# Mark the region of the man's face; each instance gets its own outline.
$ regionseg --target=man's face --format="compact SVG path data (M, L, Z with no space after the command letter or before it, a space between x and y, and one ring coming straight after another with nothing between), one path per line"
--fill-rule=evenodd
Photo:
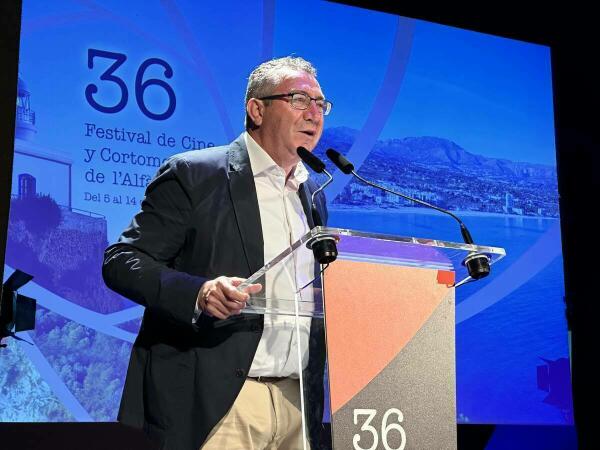
M291 106L289 98L270 100L270 104L265 105L262 121L260 125L261 145L273 158L279 164L294 164L300 161L295 150L300 146L312 151L318 143L323 129L323 114L314 101L310 101L310 106L305 110L296 109ZM313 98L323 98L323 94L317 80L312 76L304 72L295 72L281 82L270 95L304 92Z

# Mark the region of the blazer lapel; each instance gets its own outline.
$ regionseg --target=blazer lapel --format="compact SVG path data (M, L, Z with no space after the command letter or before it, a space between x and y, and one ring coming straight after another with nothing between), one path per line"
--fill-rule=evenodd
M230 145L228 155L229 163L228 167L229 189L237 223L245 253L250 275L259 270L264 264L264 248L261 221L256 189L247 151L243 135Z

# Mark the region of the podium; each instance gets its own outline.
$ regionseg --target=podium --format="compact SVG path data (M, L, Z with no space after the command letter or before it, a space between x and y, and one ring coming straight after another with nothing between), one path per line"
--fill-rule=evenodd
M435 240L393 236L327 227L316 227L250 277L239 289L251 283L261 282L265 289L251 297L244 312L274 317L285 317L294 324L297 363L300 368L301 408L305 420L304 449L323 448L316 423L329 416L331 420L333 449L340 450L456 449L455 326L455 288L470 281L464 260L475 253L486 255L491 265L505 256L504 249ZM311 247L316 241L334 238L337 242L338 258L327 267L315 265ZM323 381L324 372L329 411L323 411Z

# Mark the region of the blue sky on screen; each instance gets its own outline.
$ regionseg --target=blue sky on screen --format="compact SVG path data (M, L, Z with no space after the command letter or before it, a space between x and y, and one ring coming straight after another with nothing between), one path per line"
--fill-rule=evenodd
M546 47L416 20L410 59L400 92L380 138L400 138L410 136L440 136L452 140L469 151L487 156L554 165L555 161L550 62L550 50ZM275 2L273 55L299 54L309 59L319 68L321 84L336 106L325 126L348 126L359 129L363 126L388 67L397 21L396 16L312 0L299 9L293 2ZM79 93L71 88L75 82L84 90L85 50L96 42L115 51L126 50L130 62L121 69L124 77L135 78L135 64L151 55L168 58L179 78L175 82L180 92L193 91L200 97L204 82L190 72L184 61L173 57L172 49L186 55L185 43L169 21L164 20L165 10L158 2L101 2L114 17L108 20L100 14L91 14L77 1L54 6L25 3L24 36L44 26L54 49L65 48L80 54L80 58L61 58L77 65L60 67L60 75L37 79L34 92L55 92L58 97L48 103L52 109L52 124L40 120L39 131L43 135L45 126L61 126L60 94ZM183 1L176 4L190 24L207 66L214 76L234 133L241 131L243 98L246 74L260 60L262 48L262 10L245 2L220 2L208 6L198 2ZM44 67L57 73L57 54L39 49L34 58L24 58L21 69L26 81L28 73ZM211 98L207 98L200 104L189 105L189 117L203 123L214 119ZM145 127L147 120L125 110L121 116L131 126ZM134 23L156 41L136 35L126 22ZM71 100L62 107L90 109L85 103ZM59 27L48 26L53 17L63 17ZM221 143L227 140L225 134L215 133L214 139ZM181 97L181 112L185 111L185 97ZM29 16L29 5L34 4L36 11ZM85 33L84 46L80 34ZM157 43L165 46L157 51ZM111 30L107 36L107 22Z

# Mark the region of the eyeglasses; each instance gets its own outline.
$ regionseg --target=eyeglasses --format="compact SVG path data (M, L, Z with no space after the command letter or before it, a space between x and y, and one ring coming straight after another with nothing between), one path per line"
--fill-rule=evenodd
M332 104L329 100L318 98L314 98L303 92L293 92L295 93L279 94L258 98L258 100L266 100L290 98L290 103L293 108L300 110L305 110L309 108L311 101L314 101L317 106L323 115L326 116L331 112Z

